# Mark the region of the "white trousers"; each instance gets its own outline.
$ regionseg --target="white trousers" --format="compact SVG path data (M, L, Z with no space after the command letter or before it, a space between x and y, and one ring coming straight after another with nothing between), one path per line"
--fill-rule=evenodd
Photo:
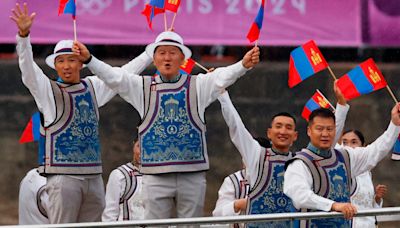
M92 222L101 221L101 217L105 204L105 195L102 177L100 174L89 177L86 176L82 177L76 176L76 178L68 175L51 175L47 177L47 181L46 190L49 196L49 209L48 214L51 225L52 224L86 222Z
M156 219L169 218L175 215L180 218L203 217L203 212L206 188L206 180L205 176L206 174L203 170L202 172L184 173L159 174L155 175L143 175L142 183L143 185L143 193L145 212L145 219Z

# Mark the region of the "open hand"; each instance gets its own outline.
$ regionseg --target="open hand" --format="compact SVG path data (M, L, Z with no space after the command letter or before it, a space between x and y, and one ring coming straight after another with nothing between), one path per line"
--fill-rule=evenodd
M29 15L28 8L26 3L23 4L23 11L20 6L17 2L15 8L10 11L14 14L10 16L10 19L14 21L16 24L19 30L19 32L18 32L21 37L25 37L29 35L30 29L33 23L33 21L36 15L36 13L31 13L33 14Z

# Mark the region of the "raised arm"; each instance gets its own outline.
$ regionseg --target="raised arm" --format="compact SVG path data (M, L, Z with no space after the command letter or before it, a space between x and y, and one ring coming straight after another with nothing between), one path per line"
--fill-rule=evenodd
M347 147L344 149L348 150L350 157L351 169L353 177L357 176L366 171L370 170L375 167L377 163L383 159L391 150L399 134L400 130L400 103L399 103L393 107L391 113L391 121L386 131L377 139L371 144L366 147L362 147L354 148Z
M132 74L128 72L122 68L118 67L113 67L99 60L90 54L89 50L80 41L74 41L73 52L78 55L81 60L86 63L91 72L99 77L110 88L116 92L125 100L133 106L139 113L143 118L143 78L138 75Z
M231 140L236 147L240 153L245 164L251 187L253 187L257 178L258 174L258 170L261 152L262 148L256 140L252 136L248 131L244 125L241 119L239 114L232 103L230 99L229 95L227 91L223 92L218 99L221 105L221 108L224 119L229 129Z
M337 100L337 104L335 113L336 125L336 131L335 138L333 144L333 146L337 144L341 136L343 131L346 118L349 110L349 106L344 96L340 90L338 88L336 84L337 80L334 83L334 92Z

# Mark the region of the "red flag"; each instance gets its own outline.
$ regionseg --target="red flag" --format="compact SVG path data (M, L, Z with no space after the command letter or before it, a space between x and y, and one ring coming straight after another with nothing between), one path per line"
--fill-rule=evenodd
M262 0L259 10L255 19L251 26L249 31L247 35L247 39L248 39L250 43L255 41L259 39L259 35L262 27L263 22L264 12L265 0Z
M378 68L373 59L370 58L353 69L349 72L343 76L337 81L337 85L347 100L350 100L357 97L361 95L367 94L372 92L383 88L387 86L387 83L384 78L381 72Z
M166 0L165 5L165 10L167 10L177 13L179 7L181 2L181 0Z
M145 8L141 13L142 15L146 16L147 21L150 29L152 29L152 19L158 14L164 13L165 11L164 9L158 8L149 4L147 4L146 3Z
M195 65L195 61L193 59L190 58L184 61L186 62L184 64L180 66L180 69L184 71L185 73L190 74L191 74L192 71Z
M65 14L72 14L72 18L75 19L76 17L76 5L75 0L60 0L59 5L58 15Z

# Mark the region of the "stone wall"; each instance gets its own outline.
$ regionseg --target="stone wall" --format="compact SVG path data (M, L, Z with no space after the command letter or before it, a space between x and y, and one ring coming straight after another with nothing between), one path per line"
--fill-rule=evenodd
M249 131L258 136L265 136L266 128L272 115L278 112L287 111L297 115L299 137L292 150L301 148L308 143L306 134L306 123L300 116L303 106L317 88L323 92L331 102L335 102L332 90L332 79L327 71L319 73L293 89L289 89L287 85L287 62L263 62L228 89L232 99ZM9 61L1 60L0 65L0 153L1 157L0 164L2 170L0 177L0 224L17 224L17 214L18 192L19 183L27 171L37 165L36 145L32 143L22 145L17 142L32 113L37 110L34 100L22 83L19 69L15 60ZM103 176L106 184L108 176L112 169L131 159L131 141L136 135L136 127L139 121L139 117L136 111L127 103L117 96L109 103L100 109L100 130L104 168ZM241 158L230 140L227 128L220 111L220 106L218 102L214 102L206 111L208 149L211 163L211 168L207 176L208 181L205 214L210 215L215 204L218 189L225 176L241 168ZM346 128L358 128L365 134L367 141L372 141L382 133L389 122L390 112L393 102L387 91L383 90L361 97L351 102L351 107L347 122ZM388 157L373 171L375 183L388 184L389 192L385 202L385 206L397 206L400 198L399 185L397 174L400 164L392 161ZM396 65L386 64L379 65L395 93L399 87L400 81L396 79L400 72L400 67ZM356 63L332 63L332 68L338 77L353 67ZM38 63L50 76L56 73L45 66L43 60L39 60ZM114 65L118 65L123 63L118 61L107 61ZM150 67L145 73L151 74L155 70Z

